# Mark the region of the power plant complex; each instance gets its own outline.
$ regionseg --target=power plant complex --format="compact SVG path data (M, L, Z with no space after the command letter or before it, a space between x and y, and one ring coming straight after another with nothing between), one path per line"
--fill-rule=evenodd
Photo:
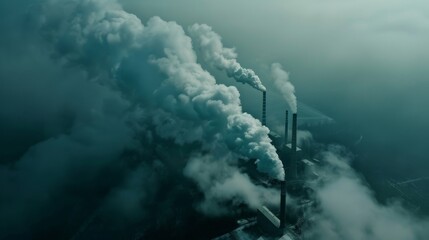
M285 178L283 181L273 180L268 180L270 187L276 188L280 190L280 203L275 213L266 206L262 206L257 209L256 217L236 221L240 226L231 232L225 234L213 239L217 240L238 239L256 239L260 240L267 239L271 239L292 240L301 239L301 226L308 221L305 209L314 203L308 196L308 192L312 191L307 182L318 177L314 166L319 164L318 160L313 159L311 160L303 159L302 155L302 151L297 145L297 137L298 117L297 113L292 113L291 142L288 141L289 129L289 112L285 111L284 139L271 131L270 136L284 167L285 173ZM266 106L267 98L267 94L264 90L262 100L262 112L261 121L264 126L267 126ZM294 199L294 207L287 207L287 195ZM256 181L264 182L261 176L255 176ZM249 175L262 175L259 173L250 171Z

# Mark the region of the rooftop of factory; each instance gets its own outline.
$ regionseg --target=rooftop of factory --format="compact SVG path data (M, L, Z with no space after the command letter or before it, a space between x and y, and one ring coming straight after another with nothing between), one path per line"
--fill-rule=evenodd
M256 219L253 219L249 221L246 220L242 222L246 222L241 225L234 230L221 236L217 237L211 240L256 240L254 239L261 240L299 240L301 239L298 235L294 233L292 229L288 228L285 229L283 234L277 236L268 234L259 228L258 224Z

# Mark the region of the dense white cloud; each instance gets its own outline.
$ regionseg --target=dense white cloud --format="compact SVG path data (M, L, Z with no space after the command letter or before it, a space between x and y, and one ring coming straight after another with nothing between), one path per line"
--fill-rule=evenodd
M241 172L235 165L236 160L230 157L203 156L198 155L191 158L184 170L184 174L195 181L204 193L204 200L199 205L199 209L206 214L213 216L232 214L231 209L237 209L241 204L245 204L251 208L255 209L263 205L272 206L278 205L280 193L276 190L263 187L254 184L247 174Z
M239 91L234 87L218 84L215 78L199 64L190 38L179 24L153 16L144 24L134 15L127 12L115 1L93 0L57 1L53 0L32 7L28 17L36 35L28 33L30 45L34 45L41 50L41 58L60 72L49 80L34 78L35 83L25 80L28 85L13 84L16 76L9 74L4 82L7 88L18 93L40 81L43 85L57 86L52 91L41 88L30 90L26 100L30 105L32 96L39 109L54 108L47 116L36 116L43 126L51 129L50 123L60 124L54 133L39 136L29 143L10 160L10 165L0 165L1 188L7 190L1 193L0 211L1 230L0 238L18 235L22 239L32 235L54 234L49 229L55 225L66 226L69 216L77 216L74 224L80 224L79 219L85 219L81 226L69 226L83 232L98 215L120 215L134 223L142 221L158 208L163 212L161 205L155 209L146 206L156 201L157 192L165 185L173 197L163 202L168 207L174 199L185 202L186 197L176 193L181 186L190 185L185 195L196 190L197 184L191 185L189 179L198 181L198 176L183 176L182 170L190 154L194 152L239 159L255 162L257 169L277 179L284 179L283 166L268 136L269 130L256 119L242 110ZM228 165L231 174L226 185L219 185L211 189L200 188L208 201L237 201L254 208L265 200L263 193L275 193L271 190L255 186L245 174L241 174L236 165ZM19 112L13 109L21 106L15 94L6 94L4 106L12 112ZM162 183L178 172L178 185ZM236 186L242 182L249 188L244 192ZM43 228L31 227L33 223L46 223ZM20 129L19 121L10 121L10 125ZM59 232L54 237L61 238L69 232ZM39 125L30 125L31 131L38 131ZM67 82L66 86L57 85L55 80ZM211 165L224 165L223 161L213 161ZM93 213L83 213L82 209L95 209ZM38 95L46 97L48 101L39 100ZM20 226L28 230L18 234ZM256 195L251 195L253 190L261 191ZM236 188L227 188L234 182ZM20 141L28 141L24 135ZM127 197L136 198L128 201ZM151 223L152 228L158 223Z
M392 203L385 205L379 203L376 199L372 191L364 184L360 178L349 165L350 160L346 153L345 149L337 146L331 146L329 149L321 153L321 159L327 163L321 170L322 179L315 187L316 191L315 198L319 205L312 214L312 225L304 232L307 239L369 239L374 240L397 239L407 239L414 240L427 239L429 236L429 221L426 219L420 219L406 210L398 203Z
M136 55L135 61L142 65L151 64L158 66L160 71L167 76L166 80L141 73L142 78L138 80L146 87L154 86L151 82L162 82L158 88L151 89L152 94L147 105L153 105L154 109L151 113L163 113L162 117L153 116L158 121L153 121L161 136L177 139L178 144L196 140L208 144L226 144L231 150L244 157L257 159L258 169L270 175L275 178L282 179L284 175L281 163L268 137L268 130L250 115L243 113L240 105L239 94L235 88L217 84L215 79L197 63L191 40L185 33L182 27L174 22L167 22L157 17L149 19L146 27L132 14L127 13L114 3L105 5L103 1L78 1L76 5L71 5L56 11L45 11L41 23L41 27L49 43L53 44L55 52L61 57L90 71L93 65L103 74L107 73L113 77L117 84L122 84L127 79L115 78L130 63L124 60L130 55ZM172 122L177 130L167 131L165 127L171 126ZM105 53L112 59L108 62L103 62ZM50 7L54 8L59 7L55 0ZM57 17L57 12L62 12L61 19ZM141 107L145 108L146 102L139 103Z

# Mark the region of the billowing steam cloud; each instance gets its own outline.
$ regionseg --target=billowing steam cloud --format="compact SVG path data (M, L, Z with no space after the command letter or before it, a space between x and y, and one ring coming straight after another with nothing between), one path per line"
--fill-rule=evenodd
M211 27L205 24L193 24L188 30L191 37L197 49L202 55L205 61L220 69L225 71L229 77L233 77L236 81L248 84L260 91L266 91L266 89L259 78L252 69L243 68L237 61L237 54L233 48L224 48L221 38L217 33L213 31Z
M248 176L242 173L235 166L233 159L223 158L216 158L212 156L194 156L189 162L184 170L185 175L188 176L196 181L200 189L204 191L204 201L199 205L199 209L208 215L222 215L229 214L230 208L227 207L232 204L236 210L240 204L244 203L250 207L255 209L263 204L270 206L274 206L278 205L279 197L279 192L275 190L265 188L261 186L254 185Z
M119 86L126 89L142 87L144 90L135 89L133 94L146 99L140 106L149 110L153 115L152 122L156 127L157 132L161 137L174 139L179 144L201 141L207 146L215 144L225 145L232 151L243 157L258 159L257 164L259 170L268 174L273 178L282 179L284 175L281 163L268 137L268 129L262 126L258 121L248 114L243 113L240 105L239 94L236 88L217 84L215 79L197 64L190 37L186 36L181 26L173 22L166 22L157 17L151 18L146 27L133 15L125 12L115 3L104 5L99 1L79 1L77 5L58 16L45 16L42 28L47 40L52 43L58 56L91 72L96 71L107 74L113 79L112 87ZM157 66L161 74L168 78L161 80L146 76L149 66L135 69L136 63ZM129 77L132 73L136 76L130 80L138 86L129 86ZM93 49L103 50L95 53Z
M155 198L160 195L171 201L190 198L185 190L184 197L178 193L181 189L200 189L204 195L200 210L206 213L216 207L212 203L233 201L253 207L270 202L273 191L253 185L249 177L238 169L237 158L256 161L257 169L277 179L284 179L284 169L268 136L269 130L249 114L243 113L237 89L216 83L215 78L197 63L191 40L179 24L152 17L144 26L136 16L126 12L115 1L87 0L63 1L56 0L32 6L30 19L36 24L37 33L33 45L43 41L44 51L37 52L52 72L51 76L40 71L41 77L22 80L22 84L15 83L13 74L0 78L11 93L2 89L1 99L8 118L1 118L2 124L15 126L18 130L7 133L23 146L11 155L8 164L0 165L0 238L25 239L34 235L62 239L73 235L70 231L80 229L78 235L95 230L89 227L101 212L121 212L134 224L156 213L167 217L175 213L166 211L172 203ZM204 181L195 169L206 169L205 164L227 169L226 175L217 176L215 181ZM254 86L264 90L252 71L230 70L240 81L246 79L257 80ZM23 93L22 89L28 90L27 99L16 101L16 92ZM32 121L22 120L22 112L32 114ZM53 233L52 229L62 228L70 229ZM20 235L13 235L20 232L20 227L27 230ZM246 188L238 188L236 184L244 184ZM178 183L170 181L172 176ZM157 222L153 228L163 224Z
M312 218L309 228L304 230L304 234L305 239L327 239L332 240L347 239L356 240L360 239L379 240L389 239L398 240L405 239L416 240L429 238L429 221L426 219L420 219L406 210L398 203L392 203L385 205L380 204L375 198L371 191L356 174L349 164L350 160L344 148L336 146L332 146L320 155L327 164L320 173L323 180L316 188L316 194L315 198L319 205L314 212L309 213Z
M297 111L297 100L295 94L295 89L291 82L289 80L289 74L285 71L283 69L280 63L273 63L271 66L271 74L275 85L280 91L284 99L285 99L289 106L292 112L296 113Z

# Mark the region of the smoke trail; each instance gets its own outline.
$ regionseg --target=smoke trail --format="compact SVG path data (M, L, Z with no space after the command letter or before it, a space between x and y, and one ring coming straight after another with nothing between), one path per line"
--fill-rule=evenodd
M108 74L112 88L123 85L127 89L139 87L142 92L134 92L143 102L136 104L152 114L152 122L156 127L156 131L160 137L174 139L178 145L195 141L203 142L204 146L224 145L239 156L252 159L258 159L257 164L258 169L274 178L283 179L284 175L282 165L268 136L269 131L250 115L242 112L237 88L217 84L215 79L197 63L191 40L185 33L182 27L174 22L166 22L158 17L151 18L145 27L137 17L124 11L115 1L77 1L75 5L62 6L55 0L50 9L58 8L60 10L45 12L41 29L47 41L51 43L56 54L68 62L82 67L98 78ZM232 50L224 50L230 54L220 55L225 67L242 81L252 81L259 89L264 90L257 76L251 71L244 69L232 58L226 58L234 55ZM202 50L209 53L213 52L212 45L202 45ZM209 30L208 26L195 25L192 29ZM151 74L155 70L152 66L157 66L160 72ZM123 95L128 98L127 91ZM139 67L137 63L144 65Z
M268 129L262 127L258 121L249 115L242 112L238 93L235 88L217 84L215 79L198 64L189 37L185 35L182 27L173 22L166 22L156 16L148 21L146 28L134 15L124 12L115 2L109 1L106 8L105 1L79 1L76 7L67 17L48 19L43 25L43 30L49 29L48 39L54 46L57 54L69 61L83 67L89 71L100 69L111 75L114 79L122 84L127 84L124 72L131 68L130 56L135 55L136 59L131 59L143 64L148 61L152 64L158 66L160 71L168 77L158 86L154 87L153 81L160 81L152 77L148 77L137 69L133 69L137 74L139 84L149 89L152 94L151 103L154 109L159 109L152 113L164 112L169 121L175 122L175 127L182 131L165 133L162 129L166 126L166 122L157 122L158 114L153 117L153 122L157 127L160 136L174 138L179 142L183 141L183 136L194 135L191 139L209 143L226 144L229 149L245 157L258 159L258 169L269 174L275 178L283 178L281 163L268 137ZM59 27L52 27L49 21L60 21Z
M269 130L262 126L260 122L247 113L243 113L240 105L239 94L236 88L217 84L214 78L205 71L197 63L181 62L176 56L167 54L167 56L153 61L168 77L167 83L157 90L167 95L159 95L156 99L162 99L161 107L166 111L164 113L171 122L156 122L158 132L161 136L173 138L180 141L191 135L194 140L196 133L207 148L211 149L220 147L224 145L230 150L241 156L253 159L258 159L256 162L258 170L267 174L276 179L284 179L283 166L268 136ZM179 129L180 134L175 135L176 131L163 131L172 126ZM194 126L195 130L189 128L190 124Z
M236 81L248 84L260 91L266 91L266 89L259 78L252 69L243 68L236 60L237 54L233 48L224 48L220 37L217 33L213 31L211 27L205 24L195 24L188 28L189 34L193 41L197 50L201 52L205 61L220 69L225 71L229 77L233 77Z
M184 174L194 180L203 191L205 196L204 201L199 204L200 211L212 216L230 214L231 209L229 205L233 204L233 208L237 209L243 203L254 209L263 205L274 206L278 205L279 197L278 199L279 192L273 189L269 189L253 184L250 178L245 174L239 171L235 166L233 159L224 158L220 158L212 156L202 156L198 155L191 158L184 170Z
M0 66L8 71L0 71L2 116L0 120L2 132L0 141L20 144L19 148L7 152L10 163L0 165L0 229L0 238L20 239L37 238L67 239L78 230L77 235L83 237L91 231L108 231L91 228L104 220L111 224L123 227L123 233L132 228L143 230L135 225L144 223L145 227L155 229L160 225L167 226L179 216L182 221L200 200L204 214L215 210L212 203L239 202L253 208L264 203L273 191L254 185L233 160L246 159L256 162L257 169L277 179L284 179L283 166L268 136L269 130L250 115L243 112L237 88L216 84L216 79L199 65L190 38L176 22L167 22L157 17L150 18L144 26L138 17L124 11L116 1L88 0L49 0L40 5L30 5L32 32L28 33L28 49L36 49L37 53L22 51L21 58L0 53L15 70ZM218 176L212 185L197 182L204 177L191 169L203 169L209 158L209 166L227 167L229 176ZM31 56L26 67L13 65ZM131 239L132 237L108 236L113 239ZM151 220L155 214L160 217L156 223ZM29 69L38 74L24 74ZM127 220L118 225L118 218ZM239 189L239 184L244 184L247 188ZM172 205L180 205L174 211ZM255 190L259 194L249 194ZM184 227L176 226L176 230Z
M279 89L284 99L285 99L289 106L292 112L296 113L297 111L297 100L295 94L295 89L291 82L289 80L289 76L287 72L283 70L281 64L277 63L273 63L271 66L271 74L273 78L275 86Z
M315 188L315 198L319 206L310 213L311 219L311 223L304 231L304 239L327 239L331 240L348 239L366 239L377 240L392 239L396 240L407 239L413 240L428 239L429 235L429 223L428 219L420 219L405 209L398 203L391 202L386 204L382 204L377 201L374 194L357 174L350 165L350 157L347 152L343 147L335 146L331 146L321 153L321 159L327 164L317 171L322 176Z

